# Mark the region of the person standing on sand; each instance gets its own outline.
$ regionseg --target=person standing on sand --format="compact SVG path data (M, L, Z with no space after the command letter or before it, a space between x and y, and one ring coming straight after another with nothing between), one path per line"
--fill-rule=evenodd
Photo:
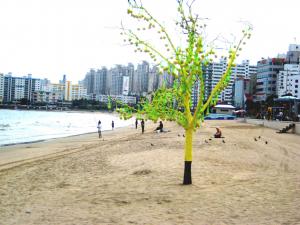
M136 130L138 126L138 119L136 119L135 124Z
M111 123L112 127L112 130L114 130L114 121L112 119L112 125Z
M102 127L100 119L98 122L98 127L97 125L99 138L102 138L102 132L101 134Z
M143 118L141 122L142 134L144 133L144 129L145 125L144 119Z

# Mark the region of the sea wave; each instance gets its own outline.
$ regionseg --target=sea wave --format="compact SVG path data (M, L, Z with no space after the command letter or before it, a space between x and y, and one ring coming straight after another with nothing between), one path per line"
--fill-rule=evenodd
M74 112L74 113L58 112L25 111L10 110L1 110L0 123L0 146L11 144L28 142L40 140L45 140L54 138L63 137L93 132L97 132L97 123L101 118L103 131L107 130L111 130L111 121L114 120L116 128L133 124L130 120L126 121L122 121L115 115L107 113L82 113Z
M10 125L8 124L0 124L0 127L10 127Z

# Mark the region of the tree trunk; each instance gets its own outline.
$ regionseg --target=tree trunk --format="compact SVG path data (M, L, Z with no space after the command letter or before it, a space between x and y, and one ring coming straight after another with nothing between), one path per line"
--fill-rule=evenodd
M183 184L186 185L192 184L191 168L192 160L192 147L193 133L193 129L190 128L185 131L185 160L184 175Z

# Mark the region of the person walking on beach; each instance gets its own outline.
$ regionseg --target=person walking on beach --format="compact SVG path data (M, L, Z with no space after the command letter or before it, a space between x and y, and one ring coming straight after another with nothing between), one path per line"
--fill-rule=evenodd
M144 119L143 118L141 122L142 134L144 133L144 129L145 125Z
M111 123L112 127L112 130L114 130L114 121L112 119L112 125Z
M98 122L98 127L97 125L99 138L102 138L102 132L101 134L102 127L100 119Z
M136 130L138 126L138 119L136 119L135 124Z

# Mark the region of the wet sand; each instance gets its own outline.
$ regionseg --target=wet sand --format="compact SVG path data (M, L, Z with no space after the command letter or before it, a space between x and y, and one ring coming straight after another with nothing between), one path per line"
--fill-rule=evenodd
M146 133L142 135L141 130L130 127L104 133L104 140L99 140L97 133L58 139L45 142L3 147L0 151L0 224L161 224L300 224L300 136L292 134L277 134L275 130L233 121L208 121L195 133L194 144L194 155L192 167L193 185L182 186L184 130L173 123L165 123L165 127L172 131L158 134L153 131L156 125L151 122L146 122ZM221 127L224 139L209 138L214 134L216 125Z

